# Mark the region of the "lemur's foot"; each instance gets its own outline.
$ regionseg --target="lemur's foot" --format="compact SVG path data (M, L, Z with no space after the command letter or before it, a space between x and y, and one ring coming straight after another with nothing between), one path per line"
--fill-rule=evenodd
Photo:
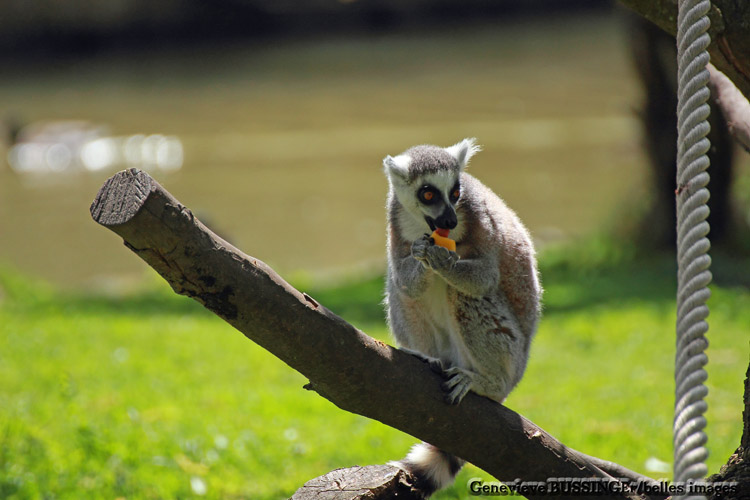
M418 351L404 347L399 347L399 350L408 354L415 356L423 362L428 363L429 367L435 372L441 374L445 374L445 367L444 363L441 359L428 356Z
M444 390L447 392L446 397L446 402L450 404L458 404L471 389L473 382L473 373L462 368L457 367L453 367L443 371L443 373L448 379L443 385Z

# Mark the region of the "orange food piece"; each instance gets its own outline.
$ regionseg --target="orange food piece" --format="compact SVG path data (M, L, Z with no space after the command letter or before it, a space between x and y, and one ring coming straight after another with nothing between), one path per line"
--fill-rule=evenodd
M456 244L455 240L448 238L449 230L441 229L436 229L431 235L436 245L440 246L452 251L456 252Z

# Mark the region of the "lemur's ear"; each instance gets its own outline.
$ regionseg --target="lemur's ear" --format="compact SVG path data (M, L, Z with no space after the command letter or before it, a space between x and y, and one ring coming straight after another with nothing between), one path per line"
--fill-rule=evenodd
M476 138L467 138L450 147L444 149L457 160L460 169L464 169L473 155L481 151L481 147L475 144Z
M395 178L406 182L408 178L408 169L412 159L407 155L399 155L395 157L386 156L383 161L384 170L387 176L392 179Z

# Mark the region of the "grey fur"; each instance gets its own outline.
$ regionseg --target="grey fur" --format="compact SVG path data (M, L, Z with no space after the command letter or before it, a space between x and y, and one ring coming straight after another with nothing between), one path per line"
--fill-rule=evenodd
M459 168L458 160L445 151L445 149L427 145L419 145L411 148L404 153L411 158L411 162L408 181L411 183L428 173L434 173L443 170L450 170L458 172Z
M539 282L534 248L529 234L514 212L494 193L475 178L463 171L469 159L478 149L470 139L451 147L421 146L411 148L394 159L388 156L383 163L390 186L388 200L388 267L386 289L386 303L389 326L398 344L408 352L415 353L443 372L447 379L444 385L449 403L456 404L470 391L502 403L521 378L526 368L531 340L535 332L540 312L541 287ZM449 237L457 240L456 252L434 245L427 234L431 232L425 217L443 208L425 207L417 200L417 190L430 180L449 186L460 180L461 194L455 208L459 223ZM417 471L421 468L401 461L410 470Z

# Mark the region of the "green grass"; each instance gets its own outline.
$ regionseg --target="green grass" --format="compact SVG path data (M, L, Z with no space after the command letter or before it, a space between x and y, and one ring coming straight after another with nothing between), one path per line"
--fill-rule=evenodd
M379 463L401 457L416 439L376 422L341 411L314 393L302 389L304 378L196 304L160 285L126 298L69 296L6 270L0 272L0 498L90 499L213 498L279 499L288 497L305 481L339 467ZM534 343L526 377L506 403L570 446L644 472L647 458L671 461L674 270L670 259L657 257L642 262L607 254L592 244L583 252L571 248L544 255L542 269L545 288L545 315ZM750 291L735 281L713 286L709 358L709 469L715 472L739 444L742 405L741 394L750 337ZM372 335L387 340L388 335L382 320L382 279L378 277L320 290L307 289L316 299ZM467 498L466 480L478 476L491 481L489 474L467 466L455 484L436 498ZM717 260L717 274L735 278L743 273Z

